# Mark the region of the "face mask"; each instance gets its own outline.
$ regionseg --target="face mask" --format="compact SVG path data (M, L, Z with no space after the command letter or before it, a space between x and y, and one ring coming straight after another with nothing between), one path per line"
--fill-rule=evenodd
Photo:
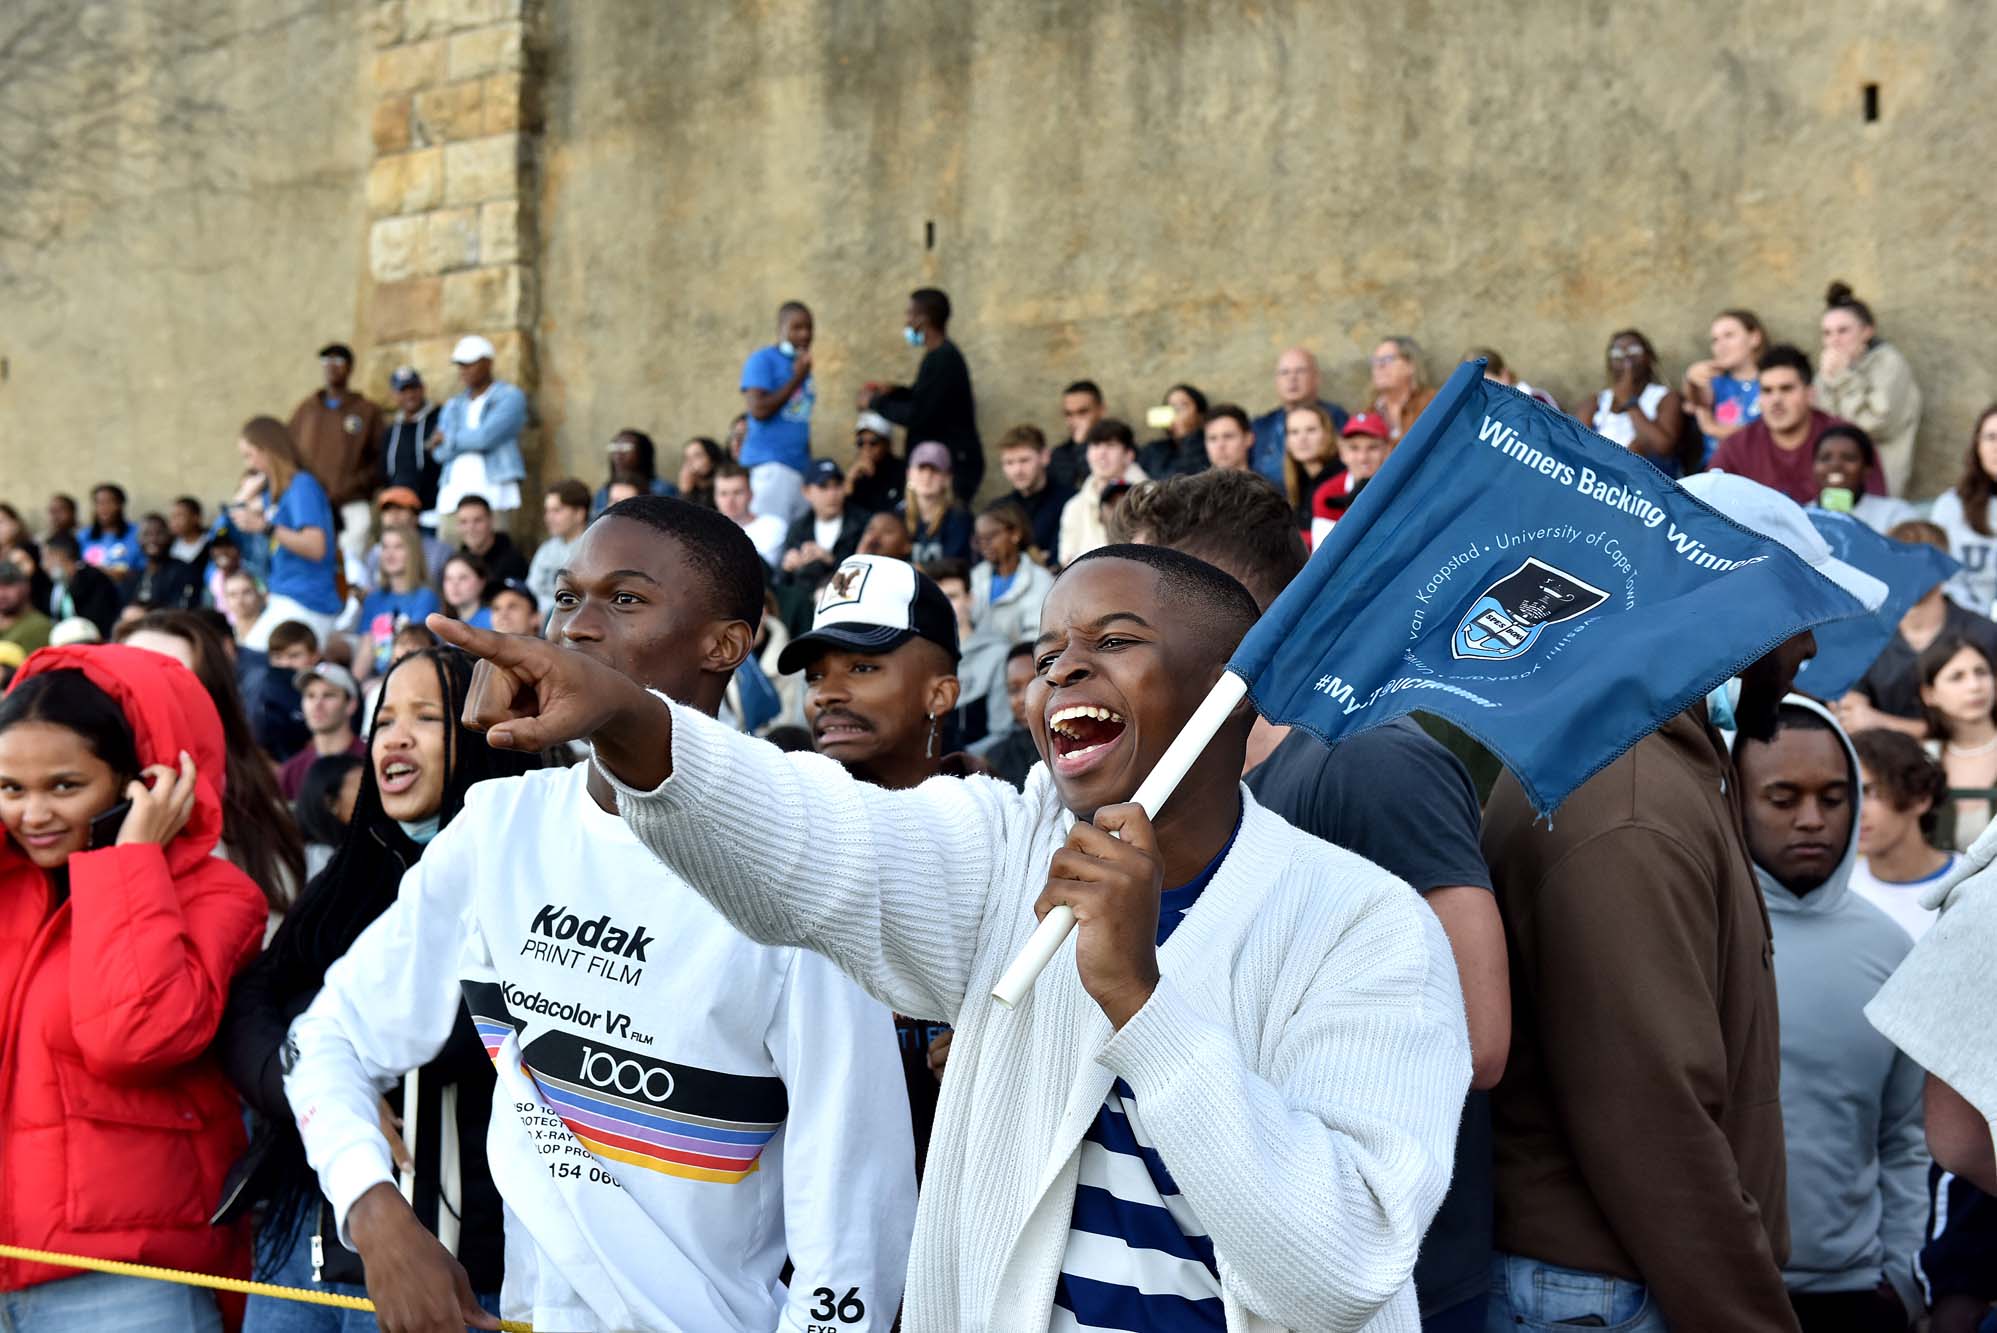
M440 830L440 816L434 815L426 819L413 822L397 821L398 825L409 838L420 846L425 845L433 839Z
M777 349L784 357L794 357L797 349L790 340L786 339L777 344Z
M923 337L913 326L905 326L903 333L904 340L910 347L919 347L923 345Z

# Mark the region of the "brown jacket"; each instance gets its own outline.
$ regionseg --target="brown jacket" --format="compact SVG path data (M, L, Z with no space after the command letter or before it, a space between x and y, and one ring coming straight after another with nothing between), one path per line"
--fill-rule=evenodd
M319 390L307 396L293 413L288 427L307 469L319 480L334 507L350 501L368 499L372 494L385 426L381 408L356 390L349 389L337 409L327 407Z
M1575 792L1547 822L1538 821L1514 778L1502 776L1487 805L1484 848L1504 920L1511 965L1513 1032L1508 1068L1494 1095L1496 1247L1556 1265L1643 1281L1673 1329L1796 1330L1779 1268L1788 1251L1785 1148L1779 1099L1780 1050L1770 927L1745 845L1736 775L1700 704L1673 719Z

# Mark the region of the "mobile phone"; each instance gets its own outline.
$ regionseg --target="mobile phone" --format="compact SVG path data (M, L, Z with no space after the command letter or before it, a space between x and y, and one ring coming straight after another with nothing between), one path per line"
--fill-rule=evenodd
M1843 487L1826 487L1820 493L1818 499L1820 507L1828 511L1850 513L1855 509L1856 496L1853 490Z
M91 820L87 849L93 850L108 847L115 844L125 818L132 808L132 801L128 799L116 804Z
M1173 425L1176 415L1174 409L1168 405L1157 405L1146 410L1146 426L1152 429L1168 429Z

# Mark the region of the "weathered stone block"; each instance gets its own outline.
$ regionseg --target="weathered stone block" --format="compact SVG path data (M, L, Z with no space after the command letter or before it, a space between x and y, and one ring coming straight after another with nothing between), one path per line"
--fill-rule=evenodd
M361 364L366 368L365 381L360 388L378 403L386 405L385 410L394 410L394 394L390 387L390 379L394 371L405 364L411 364L411 352L414 344L406 340L378 341L361 349Z
M376 47L388 47L403 41L405 36L403 0L375 0L368 13L367 24L368 35Z
M411 98L406 95L397 95L378 100L372 115L371 131L374 148L377 154L399 153L409 148L411 141Z
M519 70L491 74L483 80L482 104L484 133L493 134L513 132L532 128L534 119L528 108L525 76Z
M388 341L435 336L442 330L442 278L420 277L397 282L376 284L372 309L373 334L377 340Z
M473 80L418 92L413 96L412 115L412 131L421 143L438 144L478 137L483 134L482 107L483 86L480 81Z
M525 68L524 24L517 22L507 22L453 36L449 40L448 71L452 80L476 77L498 71Z
M415 275L422 271L419 260L419 250L425 230L425 218L418 216L382 218L371 225L369 237L370 273L377 282L395 282Z
M445 202L456 205L514 197L519 190L521 143L517 135L502 134L447 145L444 149L443 196Z
M480 210L472 208L437 210L422 217L423 231L419 261L422 272L440 274L473 266L479 262L482 253Z
M517 330L505 330L488 334L495 348L494 374L531 392L536 380L536 365L534 357L534 346L530 334ZM532 406L530 401L530 420L532 416ZM527 442L523 435L523 449Z
M509 15L504 13L505 6L497 0L407 0L406 34L411 37L439 35L487 25Z
M399 45L380 51L374 59L374 83L376 92L383 95L412 91L418 88L443 82L448 48L447 40L440 38Z
M458 333L445 336L418 340L412 344L406 360L417 368L423 378L430 401L440 404L459 389L458 372L451 359Z
M421 212L436 206L443 197L445 171L442 150L433 148L382 157L370 166L367 195L370 212L376 216Z
M484 204L479 210L477 248L479 259L489 264L518 262L522 257L523 206L517 199Z
M445 275L443 279L442 314L445 326L452 329L500 329L521 327L531 319L531 283L526 270L518 265L493 265Z

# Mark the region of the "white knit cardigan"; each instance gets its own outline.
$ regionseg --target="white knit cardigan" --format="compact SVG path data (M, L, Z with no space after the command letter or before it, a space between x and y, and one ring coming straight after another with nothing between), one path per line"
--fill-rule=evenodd
M672 704L674 776L648 794L618 786L622 814L643 842L752 939L820 950L896 1011L956 1024L915 1225L903 1325L912 1333L1013 1333L1046 1328L1071 1219L1080 1142L1117 1076L1130 1083L1158 1151L1214 1243L1229 1329L1417 1330L1411 1273L1419 1243L1444 1193L1471 1063L1462 999L1446 935L1412 889L1366 860L1297 831L1243 794L1244 822L1230 854L1159 954L1160 987L1119 1032L1081 986L1070 941L1017 1010L1001 1010L988 992L1028 935L1050 857L1071 825L1042 766L1020 793L995 780L942 778L896 793L859 782L823 756L787 753Z

